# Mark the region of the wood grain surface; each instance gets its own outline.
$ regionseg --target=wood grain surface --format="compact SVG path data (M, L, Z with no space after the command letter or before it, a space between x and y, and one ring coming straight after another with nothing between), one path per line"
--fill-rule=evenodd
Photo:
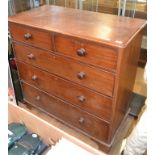
M10 24L9 27L9 29L11 32L12 39L15 40L26 43L27 44L39 47L45 49L52 50L53 48L51 36L50 32L49 32L45 30L40 30L32 28L27 26L23 26L14 24ZM28 38L25 38L25 34L26 36L27 34L32 35Z
M98 42L105 43L108 45L112 46L123 47L127 45L128 43L137 32L146 25L146 21L141 19L137 19L124 17L119 17L115 15L111 15L107 14L94 12L79 10L68 8L61 7L57 6L50 6L46 5L41 7L32 9L33 10L23 12L14 16L9 17L9 22L12 23L16 23L24 25L28 25L35 28L44 29L51 31L57 32L68 35Z
M32 9L32 10L23 12L9 18L9 28L13 41L13 47L15 51L15 55L17 60L17 66L23 89L24 99L32 105L48 114L56 117L65 123L71 126L80 132L95 140L101 149L108 151L112 146L116 138L117 133L120 132L122 122L124 121L128 113L130 97L133 89L137 67L139 54L143 31L146 21L144 20L126 17L121 17L101 13L85 11L54 6L48 6L46 5L41 7Z
M77 39L72 38L74 37L68 37L64 35L58 34L54 34L54 41L55 49L56 53L64 54L64 56L66 56L82 62L86 63L109 70L115 72L117 65L117 55L118 57L117 49L112 48L101 45L95 44L92 42L88 42L83 40ZM79 55L78 52L83 49L85 51L84 55Z
M70 105L65 102L54 97L50 96L45 93L34 88L26 85L24 83L23 87L24 93L24 100L35 106L46 113L50 113L48 114L56 117L56 118L73 127L77 127L76 131L77 130L79 129L82 130L87 136L89 132L89 136L93 138L97 138L98 140L105 141L105 143L108 139L108 132L109 124L86 113L82 110L80 110L80 109ZM40 96L40 100L37 99L35 98L39 96Z
M21 61L23 61L35 66L36 66L49 72L64 78L73 82L75 82L81 85L97 91L98 92L102 93L109 96L113 96L114 82L115 76L113 73L107 72L103 70L85 65L81 63L76 62L54 54L37 48L34 48L29 46L17 45L18 44L14 45L14 46L16 53L16 57ZM28 57L31 53L34 57L34 59L31 59ZM82 73L85 75L81 75L81 79L80 80L78 76Z
M28 83L38 88L47 92L48 93L56 96L71 103L72 104L77 106L84 110L96 115L102 118L103 119L110 121L111 120L112 100L112 99L102 95L83 87L81 87L70 82L57 77L53 75L31 66L20 62L17 62L20 78L27 83ZM80 96L84 96L86 98L83 102L78 100ZM37 75L38 79L34 81L32 78L33 75Z

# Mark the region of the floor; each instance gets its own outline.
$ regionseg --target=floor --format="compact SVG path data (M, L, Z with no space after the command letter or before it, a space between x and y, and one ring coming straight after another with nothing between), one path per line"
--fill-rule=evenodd
M145 72L144 68L140 68L140 66L137 71L135 83L133 91L146 97L147 97L147 86L145 78ZM135 127L141 116L145 111L146 107L146 104L142 109L139 115L138 119L133 119L132 117L128 117L127 121L129 122L126 125L130 128L128 128L125 136L124 137L125 139L128 135L129 136L133 129ZM120 140L114 150L110 155L120 155L120 153L122 149L122 140Z
M146 82L144 76L144 69L142 68L138 68L135 82L134 88L134 92L136 92L142 95L147 96L147 87Z
M95 143L87 137L75 131L61 123L53 118L50 117L35 109L31 109L31 112L52 124L53 124L57 127L63 130L73 136L80 139L81 140L88 144L97 149L98 147L96 143ZM122 144L122 140L128 136L129 135L136 124L138 120L133 119L133 117L129 116L125 122L124 126L123 131L120 136L119 134L115 145L112 149L108 155L120 155L120 151ZM137 72L136 79L134 87L134 92L136 92L142 95L147 96L146 85L144 78L144 69L142 68L138 68ZM145 110L145 106L141 112L141 115ZM140 117L139 118L140 120Z

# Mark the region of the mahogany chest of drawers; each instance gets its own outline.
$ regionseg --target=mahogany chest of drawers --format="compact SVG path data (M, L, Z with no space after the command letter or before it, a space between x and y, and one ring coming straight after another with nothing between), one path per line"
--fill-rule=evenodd
M102 150L108 150L111 146L114 140L116 134L119 130L121 124L128 112L130 100L135 78L143 31L146 22L142 20L99 13L65 8L47 5L21 13L9 18L9 30L12 36L13 46L15 53L16 60L24 98L23 100L41 110L52 116L94 140Z

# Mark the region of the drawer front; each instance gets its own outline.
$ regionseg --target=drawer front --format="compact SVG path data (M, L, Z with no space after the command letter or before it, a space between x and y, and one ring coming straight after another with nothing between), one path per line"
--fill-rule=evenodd
M26 64L19 62L17 62L18 70L19 70L20 78L26 82L45 91L50 94L52 94L77 106L84 110L97 116L100 117L105 120L109 121L111 117L112 106L112 102L111 98L109 98L94 92L86 88L72 83L68 81L64 80L46 72ZM33 77L37 77L36 79Z
M109 124L88 114L81 110L75 107L70 105L67 103L52 96L50 96L43 92L39 90L29 86L23 83L22 86L23 91L24 93L24 97L25 101L26 101L46 112L53 115L63 121L74 127L76 127L83 131L87 134L100 140L106 141L108 136L108 134Z
M34 29L30 27L14 24L10 24L9 27L9 29L13 38L13 40L27 43L28 44L42 48L49 50L50 50L54 49L52 47L52 41L50 32Z
M103 68L111 70L116 70L117 62L117 53L114 49L102 46L96 44L79 41L71 38L72 37L68 37L58 34L56 34L54 38L55 48L56 52L62 53L68 57L70 57L80 61Z
M56 56L56 55L46 51L35 48L30 47L28 46L24 46L15 44L14 46L16 53L16 58L20 60L36 66L66 79L77 83L89 88L97 91L106 95L111 96L113 95L114 79L114 75L111 73L103 71L97 68L90 67L83 64L66 59L60 56Z

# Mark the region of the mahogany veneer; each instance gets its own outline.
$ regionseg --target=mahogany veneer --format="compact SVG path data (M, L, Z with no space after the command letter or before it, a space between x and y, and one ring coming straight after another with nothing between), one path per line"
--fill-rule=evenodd
M28 103L61 121L69 126L93 139L103 151L108 151L112 145L115 137L119 130L121 122L124 120L129 108L129 104L135 79L136 72L142 37L143 29L146 24L144 20L105 14L53 6L45 6L47 5L9 17L9 29L11 33L13 42L13 46L15 53L24 99Z

